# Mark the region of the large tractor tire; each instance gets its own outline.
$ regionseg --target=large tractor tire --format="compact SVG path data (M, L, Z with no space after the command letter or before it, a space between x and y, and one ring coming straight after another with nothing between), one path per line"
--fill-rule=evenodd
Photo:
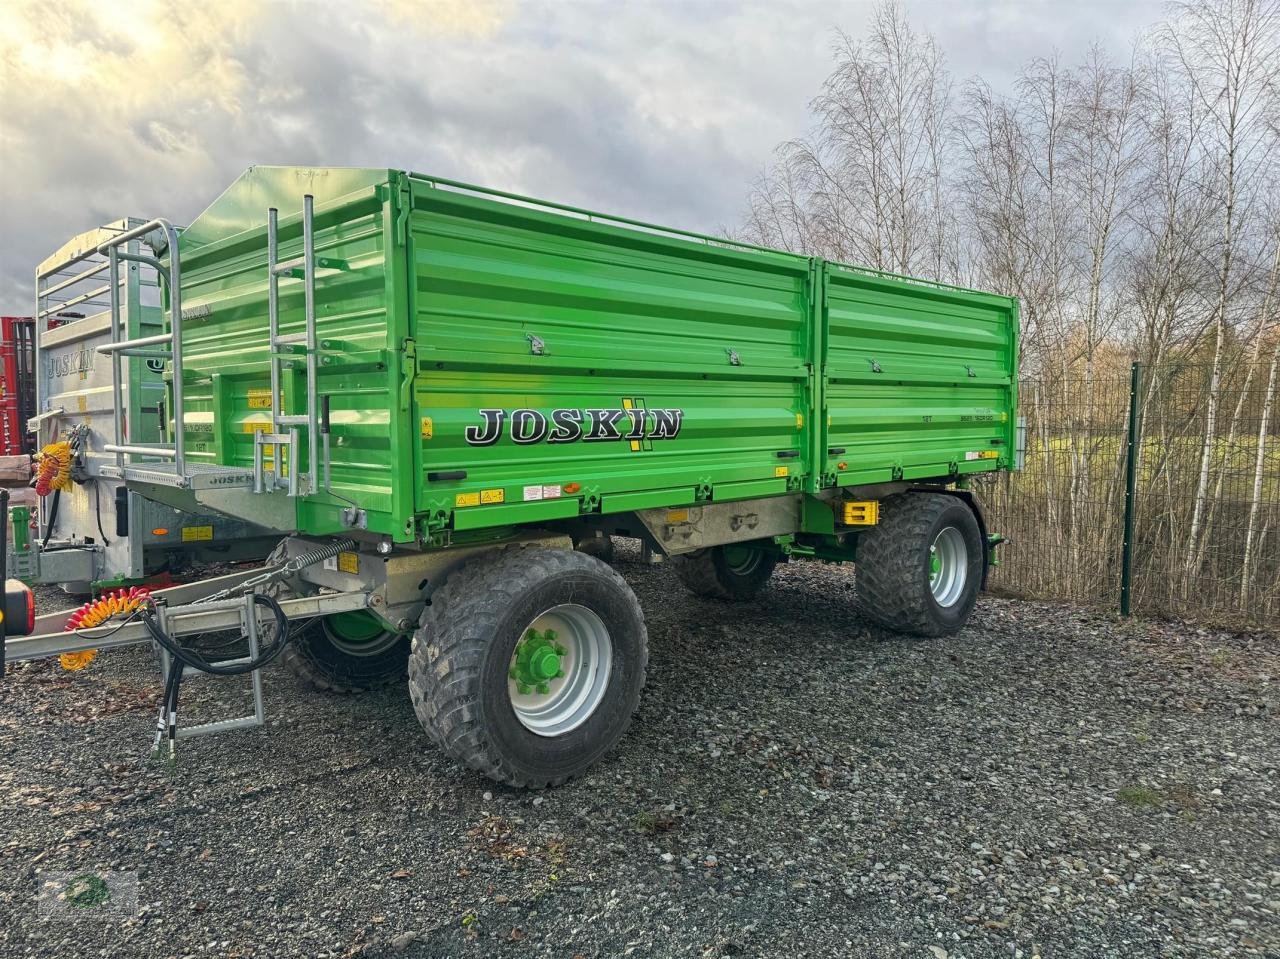
M894 631L930 637L957 633L967 622L980 591L983 572L983 544L979 525L970 506L961 498L940 493L908 492L881 501L879 524L860 534L857 542L856 583L859 606L865 617Z
M552 787L586 771L619 741L636 711L647 665L647 632L638 600L623 579L602 561L576 551L533 546L496 550L465 562L433 595L420 620L409 664L411 698L419 721L432 740L449 756L500 783L527 788Z
M743 601L751 599L767 584L778 562L776 554L746 544L735 544L708 548L671 557L670 563L682 583L695 595L729 601Z
M398 634L391 631L369 611L357 610L293 623L294 636L279 657L282 664L296 676L314 688L322 691L343 694L357 693L405 682L411 641L409 634ZM298 595L309 588L300 579L273 583L265 592L277 599ZM277 565L286 559L283 544L268 557L267 565Z

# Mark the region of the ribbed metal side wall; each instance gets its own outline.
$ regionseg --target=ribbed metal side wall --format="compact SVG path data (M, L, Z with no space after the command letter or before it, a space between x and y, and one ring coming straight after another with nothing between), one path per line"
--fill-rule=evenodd
M369 511L369 528L405 540L450 526L459 532L603 513L911 478L942 478L1008 466L1014 446L1017 303L1006 298L879 276L795 255L673 236L392 171L254 167L190 227L182 251L188 451L193 462L250 467L253 431L269 426L265 221L268 204L281 208L281 259L299 254L301 194L316 194L317 255L346 265L317 275L317 316L321 343L320 392L331 401L333 492L300 498L296 527L316 535L339 531L344 498ZM303 331L302 282L291 278L281 284L282 334ZM302 354L283 389L286 413L305 412Z
M490 491L480 503L454 514L461 526L489 525L511 515L578 515L564 488L576 484L606 512L661 503L693 502L700 486L730 499L737 487L752 494L783 490L806 470L800 454L808 383L808 261L793 256L746 253L625 230L448 192L415 182L410 227L415 284L412 297L419 369L415 391L421 415L430 418L430 438L422 440L421 504L428 509L451 509L469 492ZM540 418L583 416L589 436L592 409L679 410L679 436L555 441L550 437L523 445L516 440L536 433ZM492 445L468 444L466 427L479 428L482 409L505 411L504 431ZM656 430L655 413L628 415L620 427L625 434L639 417L647 434ZM524 424L534 426L513 438L510 421L514 410L532 410ZM465 479L427 478L465 470Z
M1013 301L1003 298L876 277L830 265L826 298L828 321L826 401L830 420L828 469L841 485L963 474L1011 464L1014 449L1016 326Z

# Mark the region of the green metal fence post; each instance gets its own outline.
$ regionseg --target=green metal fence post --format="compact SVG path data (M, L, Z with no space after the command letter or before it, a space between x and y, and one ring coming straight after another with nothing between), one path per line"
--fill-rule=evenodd
M1132 566L1137 463L1140 440L1138 433L1140 421L1139 412L1139 394L1141 379L1141 362L1132 362L1126 453L1125 499L1124 508L1124 527L1122 547L1120 602L1121 616L1131 616Z

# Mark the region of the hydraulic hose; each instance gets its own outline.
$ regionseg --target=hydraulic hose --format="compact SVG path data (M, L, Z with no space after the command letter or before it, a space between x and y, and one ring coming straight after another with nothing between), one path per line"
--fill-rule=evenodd
M51 506L49 516L46 522L46 532L41 544L40 548L43 553L48 544L54 528L58 514L61 494L61 489L57 489L53 491L53 497Z
M233 665L211 662L194 650L183 647L164 632L152 610L144 605L139 611L142 620L155 642L167 652L171 659L167 673L153 750L158 755L162 738L167 739L170 759L174 757L176 749L177 709L181 682L185 668L190 667L208 674L222 676L242 675L264 667L280 655L292 638L288 619L279 603L271 596L253 593L252 602L271 611L275 619L276 631L271 643L261 649L256 657Z

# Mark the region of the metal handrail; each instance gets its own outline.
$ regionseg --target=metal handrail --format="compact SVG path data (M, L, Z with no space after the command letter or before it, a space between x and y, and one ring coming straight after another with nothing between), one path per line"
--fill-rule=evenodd
M314 198L310 193L303 196L304 311L307 355L306 369L309 471L309 493L316 493L319 488L319 441L318 354L319 348L315 302L315 276L316 264L314 230Z
M99 345L95 351L101 354L108 354L116 351L170 343L172 339L172 333L161 334Z
M104 452L114 452L119 455L126 453L141 455L156 456L163 458L173 458L175 454L174 448L167 444L162 445L120 444L104 444L103 448Z
M44 289L38 291L40 297L47 298L51 295L95 276L107 270L110 263L105 261L82 273L73 274L70 278ZM81 262L80 259L74 262Z
M170 338L173 368L172 378L174 425L173 455L176 475L185 477L185 438L183 393L181 279L177 228L166 219L156 218L117 236L97 247L97 252L108 256L111 281L111 340L116 349L109 351L112 362L115 430L118 440L124 437L123 385L120 345L121 323L119 289L117 278L120 259L134 259L138 254L121 253L118 247L135 239L140 239L160 229L165 233L169 255L168 277L170 316ZM126 449L116 446L117 468L124 470ZM152 259L153 265L163 268L159 261Z

